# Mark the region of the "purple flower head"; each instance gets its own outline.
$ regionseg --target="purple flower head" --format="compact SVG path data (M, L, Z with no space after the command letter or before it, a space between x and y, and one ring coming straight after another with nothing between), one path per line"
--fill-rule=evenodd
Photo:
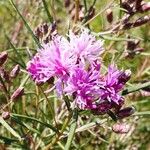
M74 100L77 106L81 109L87 109L97 113L105 113L113 107L116 111L120 109L123 103L123 98L119 93L123 88L126 82L129 80L131 73L129 70L124 71L119 71L115 65L110 65L106 74L101 75L100 70L101 67L98 56L103 52L103 42L100 40L96 40L96 38L89 34L88 30L83 30L80 35L76 35L70 31L69 36L69 40L61 36L57 36L53 37L49 43L41 45L43 47L39 49L37 54L34 56L32 60L27 63L27 69L29 73L35 82L39 83L48 81L51 77L55 79L53 88L51 90L56 89L58 96L67 95L71 96L76 98Z
M100 93L99 92L100 89L98 84L99 82L100 77L100 73L98 69L97 71L98 67L100 70L100 68L99 64L95 65L95 66L93 65L89 68L91 69L85 70L85 68L83 67L78 67L71 72L70 77L68 80L67 85L67 87L63 90L69 95L70 95L74 94L76 98L75 97L75 101L78 107L82 109L91 109L96 106L93 104L94 100L96 100L99 96Z
M128 72L130 71L122 72L124 71L119 71L116 66L112 65L110 66L109 66L107 74L104 76L103 83L103 88L101 88L101 99L107 100L107 101L115 103L118 105L122 103L123 99L121 95L119 93L123 88L125 84L129 78L129 74Z
M103 51L104 50L103 47L103 41L99 40L95 40L97 39L92 35L88 33L90 32L87 30L83 30L81 34L80 35L76 35L72 32L70 31L69 35L71 50L72 48L73 52L77 57L79 59L83 62L85 61L83 60L89 60L90 62L94 60L97 60L99 56Z
M58 36L57 36L53 38L53 39L50 43L42 45L42 48L38 50L38 52L33 58L27 65L27 69L30 74L34 80L38 83L43 82L45 82L52 77L55 76L62 78L64 78L68 73L71 67L72 69L75 64L77 59L69 50L69 43L65 38Z

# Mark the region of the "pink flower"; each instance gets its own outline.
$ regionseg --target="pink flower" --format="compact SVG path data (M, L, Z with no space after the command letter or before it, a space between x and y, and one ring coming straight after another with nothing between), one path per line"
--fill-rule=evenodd
M78 107L82 109L93 109L91 108L95 107L94 102L99 96L100 92L99 94L100 88L99 89L100 70L100 66L101 65L97 64L95 66L93 65L89 68L91 69L85 70L85 68L83 67L78 67L73 70L70 75L69 79L68 79L66 88L63 90L65 91L67 95L74 95L75 97L75 101Z
M119 92L122 90L126 82L129 80L131 73L129 70L126 70L125 72L118 70L116 66L112 65L110 65L108 69L108 71L107 73L104 77L103 82L102 80L103 88L101 90L101 99L105 99L109 101L109 102L113 102L117 104L118 105L122 103L123 99Z
M90 32L87 30L83 30L81 34L80 35L76 35L72 32L70 31L69 35L70 43L71 48L75 56L76 55L83 63L86 60L90 61L97 60L101 53L102 53L104 49L103 48L103 41L99 40L95 40L97 39L92 35L88 33Z
M63 78L69 73L70 69L74 67L76 63L77 58L73 55L69 49L70 48L69 43L66 39L60 36L57 36L53 38L53 39L50 43L42 45L42 48L38 50L38 52L33 58L27 65L27 69L29 73L32 77L35 82L39 83L41 82L45 82L49 79L54 76L58 77Z

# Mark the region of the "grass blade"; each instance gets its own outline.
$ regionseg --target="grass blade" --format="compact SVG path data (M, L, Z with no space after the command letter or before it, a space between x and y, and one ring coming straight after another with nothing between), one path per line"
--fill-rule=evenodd
M16 139L14 139L6 137L0 135L0 141L1 139L4 143L9 145L13 142L18 142L18 140Z
M19 141L21 141L21 137L20 136L15 130L11 128L7 122L1 117L0 118L0 123L13 135L19 139Z
M15 114L11 114L12 116L24 119L37 122L51 129L55 132L57 132L57 129L51 125L43 122L33 117L23 115Z
M14 121L22 126L26 127L28 130L34 132L32 133L37 133L39 136L41 133L39 131L31 127L22 121L19 121L21 120L16 117L12 117L12 118Z
M42 47L41 46L37 38L34 34L32 30L22 15L14 3L13 0L9 0L11 4L14 8L16 12L17 12L24 23L24 24L31 35L33 39L37 45L38 47Z
M106 122L108 120L106 119L100 120L98 119L93 122L91 122L76 129L76 133L79 132L85 131L95 127L96 126L100 125Z
M143 112L137 112L132 115L133 116L149 116L150 118L150 111L145 111Z
M49 9L48 11L48 6L45 0L42 0L45 10L47 14L48 18L51 23L53 22L53 19L51 15L50 14Z
M146 82L146 83L135 85L132 87L126 89L122 91L122 95L126 95L130 93L138 91L147 87L150 87L150 82Z
M10 39L7 35L5 35L8 41L12 48L16 53L18 57L18 60L21 60L21 66L24 68L26 68L26 65L23 59L22 58L22 57L18 51L12 43ZM19 64L20 64L20 63L19 62Z
M78 115L76 108L74 111L73 121L71 125L68 137L67 142L64 149L67 150L69 150L74 136L77 125L77 121Z

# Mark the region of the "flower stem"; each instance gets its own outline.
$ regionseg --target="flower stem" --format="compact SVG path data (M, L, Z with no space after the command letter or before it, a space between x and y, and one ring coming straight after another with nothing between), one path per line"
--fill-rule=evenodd
M75 19L74 21L76 24L79 18L79 0L75 0L75 11L76 9L75 15Z

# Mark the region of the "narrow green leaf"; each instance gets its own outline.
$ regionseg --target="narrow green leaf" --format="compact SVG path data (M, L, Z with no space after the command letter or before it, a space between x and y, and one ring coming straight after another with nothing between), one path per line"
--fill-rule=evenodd
M149 116L150 118L150 111L145 111L143 112L137 112L132 115L133 116Z
M18 117L13 117L12 115L12 118L14 121L22 126L26 127L28 130L38 134L39 136L41 133L39 131L31 127L24 122L17 118Z
M21 141L21 137L20 136L15 130L11 128L7 122L1 117L0 118L0 123L13 135L19 139L19 141Z
M17 60L10 57L8 57L11 61L17 64L18 64L23 68L25 68L23 64L18 61Z
M48 6L45 0L42 0L45 10L47 14L48 18L51 23L53 22L53 19L51 15L50 14L49 9L48 11Z
M70 129L68 137L67 142L64 149L67 150L69 150L74 136L77 125L78 113L76 108L74 111L73 121L70 127Z
M15 114L11 114L12 116L24 119L27 119L28 120L37 122L51 129L55 132L57 132L57 129L51 125L43 122L33 117L23 115Z
M138 91L147 87L150 87L150 82L145 82L147 83L139 84L135 85L122 91L122 95L126 95L130 93Z
M34 34L32 30L22 15L14 3L13 0L9 0L11 4L14 8L16 12L17 12L24 23L24 24L31 35L33 39L37 45L38 47L42 47L41 46L37 38Z
M21 66L24 68L26 68L26 65L23 59L22 58L22 57L18 51L12 43L10 39L7 35L5 35L9 43L14 51L16 52L18 59L19 60L21 61Z
M6 137L0 135L0 141L1 139L4 143L9 145L10 144L13 142L18 142L18 140L16 139L14 139Z
M76 129L76 134L77 132L81 132L87 130L88 130L94 127L104 123L108 120L106 119L100 120L98 119L94 121L80 127Z
M30 77L30 75L26 75L25 79L24 77L23 80L22 79L21 83L19 87L23 87L27 82Z
M130 39L124 38L114 37L106 36L102 35L104 36L101 35L99 36L106 40L117 41L134 41L136 39Z

